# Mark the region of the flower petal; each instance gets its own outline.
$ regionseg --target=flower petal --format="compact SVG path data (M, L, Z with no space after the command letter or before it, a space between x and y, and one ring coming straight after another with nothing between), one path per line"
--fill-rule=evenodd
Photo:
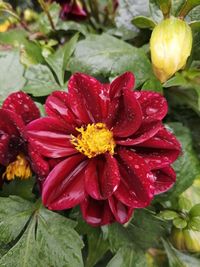
M140 126L142 122L142 112L140 106L138 102L134 96L133 92L128 90L123 90L122 95L118 108L115 112L116 112L115 121L113 125L112 124L112 129L114 136L119 137L126 137L131 135L137 131Z
M37 175L40 180L42 180L47 177L47 176L49 172L49 166L48 162L44 159L36 148L33 144L29 143L28 146L28 153L30 160L31 166L34 171Z
M144 158L148 165L151 170L163 168L174 162L178 157L180 155L181 149L181 145L173 134L169 132L164 128L162 128L155 136L148 140L143 143L140 143L137 148L135 147L136 150L138 154Z
M42 155L48 157L57 158L71 155L77 153L77 151L71 143L70 141L71 137L70 135L67 135L65 127L67 126L65 124L63 128L63 125L57 118L53 117L44 117L46 118L41 118L32 122L26 127L27 135L31 138L30 142L34 143L37 148ZM66 130L69 131L69 129Z
M3 130L2 132L0 128L0 153L1 151L0 156L0 164L5 165L9 164L8 163L7 157L4 156L8 154L9 146L10 138L8 134L3 132Z
M115 139L115 142L120 145L126 146L130 146L137 145L144 142L154 136L162 127L162 123L159 121L154 121L152 122L146 123L142 123L141 127L139 128L137 132L136 132L131 136L127 138L121 139Z
M87 192L92 198L97 199L105 199L112 195L113 193L117 188L120 182L120 176L116 159L108 153L106 155L101 157L95 158L91 160L86 168L85 175L85 187Z
M54 91L47 99L45 105L45 109L48 116L52 116L65 121L69 124L73 124L75 129L79 124L80 126L80 121L78 125L77 123L77 119L78 120L70 109L69 106L70 106L69 95L69 94L63 91Z
M20 91L21 92L16 92L9 95L3 103L3 104L2 108L7 109L19 115L23 120L25 124L27 124L31 121L36 119L40 117L40 113L39 110L31 98L25 93Z
M172 167L169 166L165 167L165 168L153 171L154 176L156 177L155 186L155 194L159 194L167 191L173 186L176 180L176 174Z
M123 224L129 221L133 213L133 211L134 209L125 205L114 196L113 196L109 198L109 205L114 216L117 222Z
M142 109L143 115L143 120L146 121L162 120L166 115L168 110L168 107L166 99L161 95L159 93L148 91L135 91L134 94L136 98L140 104Z
M5 109L0 109L0 130L8 134L9 135L14 135L19 136L19 132L20 133L24 132L24 124L21 118L15 113L9 110Z
M121 109L126 105L123 101L122 95L124 91L131 91L132 88L133 90L135 80L134 75L130 72L125 72L125 73L118 77L110 84L109 88L110 104L109 102L108 115L106 121L107 126L111 129L116 122L117 116L118 115L121 113L121 110L119 110L121 103ZM133 92L132 95L134 95Z
M18 115L11 111L6 109L0 109L0 145L1 151L0 162L5 165L9 163L13 160L14 160L18 153L24 142L24 124L22 120Z
M125 72L125 73L120 76L119 76L111 83L110 88L110 99L112 100L117 97L117 98L120 97L123 90L132 90L134 88L135 78L133 74L134 73L129 72Z
M143 147L155 148L160 149L173 149L181 151L181 145L174 135L167 130L167 129L162 126L158 132L157 133L157 134L150 138L151 139L146 140L138 145L138 146Z
M82 110L84 110L84 113L87 113L91 122L98 122L102 121L103 116L104 112L104 109L107 109L107 96L103 94L106 92L106 91L103 86L99 81L92 77L88 75L81 73L75 73L70 79L68 85L70 95L71 94L76 96L77 102L79 102L80 108ZM73 102L72 105L74 105Z
M119 165L121 177L121 182L118 188L115 193L115 196L124 204L133 208L139 208L148 206L154 195L154 185L155 179L148 166L145 162L142 157L138 156L135 152L122 149L119 152L119 157L120 155Z
M114 218L110 208L107 200L96 200L88 196L88 197L84 199L85 200L81 202L81 209L84 220L89 224L93 226L100 226L112 223L114 220Z
M66 159L61 162L50 172L43 185L42 192L42 200L45 206L46 206L50 209L55 210L61 210L71 208L75 206L81 202L85 198L84 183L84 175L83 177L84 168L86 165L86 161L84 161L84 156L80 154L78 155L72 156Z

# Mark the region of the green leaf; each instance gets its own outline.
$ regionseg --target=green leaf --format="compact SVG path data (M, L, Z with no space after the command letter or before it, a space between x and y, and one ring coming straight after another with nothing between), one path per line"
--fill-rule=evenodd
M185 3L182 7L178 15L179 15L179 16L184 18L191 10L199 5L200 5L200 0L189 0L185 1Z
M75 48L75 43L76 45L79 36L77 33L72 39L63 46L60 48L53 54L46 58L45 59L56 75L61 86L64 86L64 74L67 67L67 64Z
M193 186L191 186L185 191L184 191L183 195L191 200L193 205L194 205L190 211L191 213L191 211L196 205L200 203L200 181L199 179L195 179L192 185ZM197 205L197 211L195 211L194 213L195 215L195 212L198 214L197 216L200 216L200 205L199 207ZM198 133L198 139L199 137L199 131ZM191 123L193 122L192 120ZM198 210L199 209L199 212Z
M196 27L191 28L193 29L193 52L192 56L194 60L200 60L200 34L199 27L195 28ZM199 15L200 13L200 7L199 9ZM199 18L200 20L200 15Z
M87 259L85 265L85 267L93 267L103 256L109 249L109 243L107 239L104 239L104 236L101 230L97 228L93 228L88 234L87 236L88 244L88 252Z
M187 82L185 78L182 74L182 73L177 72L174 77L173 77L167 81L162 85L166 88L168 88L174 86L187 86Z
M32 65L40 63L44 63L44 59L42 54L42 50L40 46L37 42L26 42L24 46L21 45L20 52L20 59L21 63L22 63L27 67L31 66Z
M166 220L172 220L178 217L178 216L177 212L169 210L164 210L166 211L162 211L159 213L159 217L160 217Z
M7 242L14 239L13 245L9 250L0 260L0 266L13 267L34 267L43 266L66 267L72 267L83 266L81 253L81 249L83 246L81 239L74 230L75 223L60 215L50 211L41 206L39 202L34 204L17 197L12 197L8 198L1 198L0 203L0 214L1 218L0 231L0 239Z
M7 45L11 45L15 47L19 47L23 44L24 45L27 41L26 37L27 39L28 34L25 30L19 29L11 29L11 30L4 32L0 34L0 44Z
M53 20L53 22L57 31L59 30L68 31L77 31L85 35L87 34L87 27L83 24L72 21L64 21L60 19L60 5L54 2L54 3L51 4L49 8L49 12ZM44 13L42 13L39 18L39 23L40 31L46 34L48 34L53 31L52 30L51 26L46 14Z
M34 199L34 196L32 192L35 181L36 181L34 176L32 178L25 180L16 179L9 183L8 184L6 183L3 184L3 189L4 190L0 191L0 195L1 197L4 196L15 195L19 196L28 200L30 200Z
M25 73L25 77L27 81L27 82L23 90L27 93L31 94L36 97L49 95L51 93L56 90L60 90L62 89L57 83L50 69L46 66L41 64L37 64L30 67Z
M199 267L200 265L200 260L196 258L186 254L182 253L177 250L173 248L171 244L164 240L162 240L168 257L169 262L169 266L172 267Z
M190 216L193 217L200 216L200 203L199 203L195 205L191 208L190 212Z
M143 16L138 16L132 19L133 26L134 25L139 28L143 29L148 28L153 29L156 25L154 21L150 18Z
M84 35L87 35L88 34L88 30L85 24L81 23L83 24L73 21L67 21L59 20L58 24L56 25L56 29L62 31L60 30L65 31L71 31L78 32Z
M158 197L157 200L161 199L172 200L172 199L177 197L178 196L190 186L191 186L194 180L200 173L200 163L196 154L194 150L193 149L192 142L191 133L187 127L185 127L180 123L168 123L169 126L180 142L182 146L182 153L180 156L173 165L177 175L176 182L172 189L167 192L169 193L166 193Z
M20 61L26 66L33 64L43 63L44 61L41 48L35 40L35 42L27 40L28 35L26 31L21 29L14 29L0 34L0 43L4 45L10 45L16 47L20 49Z
M181 196L180 197L178 201L178 205L181 211L185 212L189 212L192 207L192 204L190 200L185 197Z
M157 2L162 12L164 17L168 17L170 13L172 1L170 0L157 0Z
M157 92L161 94L163 94L163 88L161 82L155 77L153 77L151 78L144 83L142 87L142 90L148 91L152 91Z
M137 35L138 31L138 30L131 22L134 17L139 16L149 16L150 14L149 10L148 1L144 1L132 0L121 0L118 7L117 12L115 19L116 24L117 28L118 36L123 36L121 37L125 40L132 39Z
M198 6L193 9L188 13L188 17L189 17L191 21L195 21L200 20L200 15L199 10L200 12L200 6Z
M178 14L180 10L185 2L185 0L172 0L172 10L171 11L172 15L177 16L178 16Z
M0 81L0 102L1 102L11 93L22 89L25 83L25 80L23 76L24 71L24 67L20 64L19 57L19 52L16 50L12 50L10 51L0 51L0 66L2 66L1 70Z
M161 10L159 5L158 0L149 0L149 4L151 16L152 16L153 20L159 23L160 22L163 20L163 14Z
M45 106L42 104L38 102L35 102L35 103L38 108L40 112L40 114L43 118L46 114L45 109Z
M33 205L32 203L21 198L16 196L11 196L8 198L1 197L0 200L0 242L7 243L8 243L16 239L25 226L27 222L28 222L33 211Z
M150 62L143 51L128 44L123 41L111 36L105 34L99 35L90 35L84 40L77 43L74 56L70 61L69 65L71 72L78 72L76 71L84 72L88 74L96 76L113 77L121 74L126 71L131 71L135 74L136 80L136 88L153 75Z
M196 231L200 232L200 216L198 217L192 217L189 222L188 224L188 228L193 230Z
M199 32L200 26L200 22L198 19L197 21L193 21L189 23L189 24L193 31L196 30L198 30Z
M147 265L147 264L144 252L141 251L132 246L125 246L121 248L120 248L116 254L107 265L106 267L146 267Z
M160 237L166 234L166 230L168 223L162 220L158 217L156 217L154 213L148 210L142 209L144 210L137 210L134 212L134 216L130 223L126 227L116 223L109 226L109 238L110 246L112 251L117 251L121 247L128 244L133 244L142 249L147 249L153 246L158 245Z
M182 218L178 217L179 218L175 218L173 221L173 225L177 228L180 229L184 229L187 225L187 221Z

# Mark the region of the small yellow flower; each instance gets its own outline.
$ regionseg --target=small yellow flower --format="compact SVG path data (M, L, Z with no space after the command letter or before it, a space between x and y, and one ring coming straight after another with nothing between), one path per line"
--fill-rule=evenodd
M9 28L11 24L9 20L8 20L4 21L4 22L0 24L0 32L6 32Z
M164 82L170 78L176 72L184 67L189 56L190 56L192 47L192 32L190 26L184 21L178 18L172 17L171 18L164 20L155 27L152 33L150 41L151 58L153 66L154 72L158 79L162 82Z

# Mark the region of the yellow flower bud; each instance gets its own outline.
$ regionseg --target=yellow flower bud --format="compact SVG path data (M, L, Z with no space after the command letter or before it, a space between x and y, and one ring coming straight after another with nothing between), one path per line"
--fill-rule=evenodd
M31 22L36 20L38 16L37 13L30 9L26 9L24 12L24 18L26 22Z
M200 252L200 232L191 230L192 229L178 229L174 227L172 231L171 238L172 244L178 249L184 251L193 252L195 253Z
M6 32L9 28L11 24L7 19L4 23L0 24L0 32Z
M164 20L155 27L152 33L150 41L151 58L153 66L154 72L158 79L162 82L164 82L170 78L176 72L184 67L189 56L190 56L192 47L192 32L190 26L184 21L178 18L172 17Z

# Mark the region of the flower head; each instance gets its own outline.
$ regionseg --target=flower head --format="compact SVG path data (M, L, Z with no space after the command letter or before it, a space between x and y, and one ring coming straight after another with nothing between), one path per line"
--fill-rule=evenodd
M164 20L154 28L150 41L151 57L155 74L161 82L164 82L172 76L176 72L184 67L189 56L190 56L192 47L192 33L191 29L187 23L180 19L172 17Z
M22 92L17 92L10 95L4 102L0 111L0 176L1 184L3 180L4 181L11 181L17 177L21 179L27 179L31 176L32 172L32 168L37 167L37 164L40 164L40 168L42 173L42 166L48 168L39 156L36 150L31 145L28 140L25 129L25 125L33 120L39 118L40 114L38 109L34 103L29 96ZM39 173L39 167L38 170Z
M54 0L57 2L61 5L61 11L60 15L63 20L71 19L74 20L81 20L87 18L87 12L85 8L84 3L80 0Z
M31 122L26 128L27 133L42 156L58 161L43 183L42 198L44 205L53 210L68 209L80 204L83 216L87 222L93 225L102 225L117 221L123 224L129 220L135 208L142 208L149 205L155 194L159 194L171 188L175 181L175 174L170 164L174 162L180 153L180 145L172 133L166 130L162 123L163 118L167 112L167 104L165 98L158 93L132 90L134 86L134 77L132 73L127 72L117 78L110 84L102 84L94 78L81 73L74 74L70 79L68 85L68 93L61 91L56 91L48 97L45 105L47 116Z

